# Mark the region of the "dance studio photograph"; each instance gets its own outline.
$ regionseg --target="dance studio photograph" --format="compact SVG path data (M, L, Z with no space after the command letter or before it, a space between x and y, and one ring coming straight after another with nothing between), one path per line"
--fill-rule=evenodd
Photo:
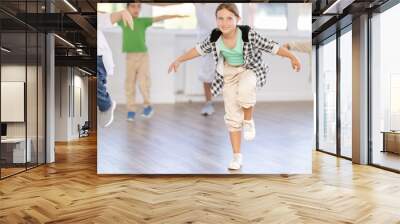
M311 32L311 3L148 3L133 1L129 3L97 3L97 104L98 108L97 153L97 174L312 174L312 152L315 142L314 102L315 96L315 73L311 65L315 58L312 53Z

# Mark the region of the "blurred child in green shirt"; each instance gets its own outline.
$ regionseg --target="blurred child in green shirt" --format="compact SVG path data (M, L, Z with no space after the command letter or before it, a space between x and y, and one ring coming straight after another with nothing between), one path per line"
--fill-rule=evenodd
M168 19L177 18L182 18L187 16L175 15L166 15L154 17L139 17L141 7L141 3L127 3L127 8L134 20L133 29L123 24L122 22L118 23L123 32L123 40L122 49L125 54L126 52L126 74L125 89L127 101L128 117L128 121L133 121L135 117L137 108L136 103L136 83L138 83L140 91L144 100L144 107L142 115L147 118L151 116L154 112L150 102L150 80L149 57L147 52L146 39L146 29L152 25L153 23Z

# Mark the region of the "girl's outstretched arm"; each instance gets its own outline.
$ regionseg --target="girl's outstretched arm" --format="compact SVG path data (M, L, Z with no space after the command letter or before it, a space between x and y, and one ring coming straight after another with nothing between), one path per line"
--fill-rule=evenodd
M273 41L273 40L263 36L251 29L249 35L253 36L254 40L254 45L258 48L266 52L278 55L289 58L291 60L292 68L297 72L301 69L301 65L299 61L295 55L285 48L280 46L277 42Z
M312 45L311 41L290 41L292 42L288 42L282 45L284 47L291 51L296 51L305 53L309 53L309 55L312 51Z
M196 44L196 46L176 59L169 67L168 72L169 73L173 70L176 72L181 62L187 61L199 56L203 56L204 55L212 52L212 48L209 36L202 41L201 42Z
M180 63L184 62L188 60L190 60L199 56L200 56L199 52L195 49L197 48L192 48L187 52L180 56L169 66L168 73L170 73L172 71L177 72L178 66L179 68Z
M278 52L277 50L277 55L284 57L286 57L290 59L291 61L292 67L296 72L300 71L301 67L300 61L298 60L296 56L284 47L279 47Z

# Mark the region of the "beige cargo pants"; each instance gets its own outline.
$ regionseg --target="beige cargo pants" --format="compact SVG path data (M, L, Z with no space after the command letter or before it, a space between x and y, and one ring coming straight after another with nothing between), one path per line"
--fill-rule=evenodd
M241 131L244 118L243 108L247 108L255 106L256 101L256 76L253 71L240 66L234 66L230 65L225 62L224 67L223 73L224 78L223 95L224 100L225 114L224 119L228 129L230 132L235 131Z
M150 105L150 89L151 83L149 71L149 57L147 52L139 53L126 53L126 71L125 90L127 102L127 107L128 111L133 111L134 113L137 109L136 98L136 87L138 83L139 89L141 93L144 100L144 106Z

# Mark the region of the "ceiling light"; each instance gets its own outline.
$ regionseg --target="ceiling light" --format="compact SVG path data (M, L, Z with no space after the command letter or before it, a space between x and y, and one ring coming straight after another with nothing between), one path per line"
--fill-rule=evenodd
M338 14L342 14L344 10L345 9L351 5L352 3L356 1L357 0L337 0L327 8L322 14L326 15L331 14L337 15Z
M333 12L329 12L336 7L339 3L341 0L337 0L325 10L324 11L322 14L326 14L331 13ZM335 14L338 14L336 11Z
M67 1L69 0L64 0L64 1L73 11L78 12L78 10L69 2Z
M78 71L79 70L84 73L89 75L93 75L87 71L82 69L78 67Z
M6 48L2 47L1 47L1 50L7 53L10 53L12 51Z
M57 38L61 40L68 45L74 48L75 48L75 45L74 45L65 39L60 36L56 34L54 34Z

